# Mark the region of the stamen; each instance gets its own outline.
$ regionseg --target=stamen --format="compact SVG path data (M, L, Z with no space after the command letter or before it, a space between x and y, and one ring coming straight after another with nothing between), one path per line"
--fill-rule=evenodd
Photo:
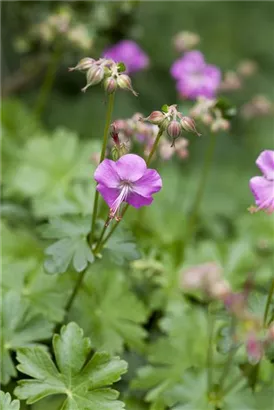
M125 201L129 194L132 190L132 187L130 183L128 182L123 182L120 187L121 189L119 196L116 199L113 203L111 209L110 207L109 218L111 219L115 218L118 222L121 218L119 215L119 212L121 204Z

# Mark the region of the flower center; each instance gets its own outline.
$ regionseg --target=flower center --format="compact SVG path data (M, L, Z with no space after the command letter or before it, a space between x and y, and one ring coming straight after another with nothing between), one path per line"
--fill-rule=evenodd
M110 210L109 216L110 220L114 218L118 220L120 219L119 212L122 202L126 201L127 197L131 193L133 189L132 184L130 181L121 181L120 185L119 186L120 192L118 196L115 201L114 201Z

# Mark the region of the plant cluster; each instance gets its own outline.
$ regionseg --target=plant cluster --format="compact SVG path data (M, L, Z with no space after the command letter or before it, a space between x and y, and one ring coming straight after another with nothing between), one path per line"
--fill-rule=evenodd
M134 41L123 41L106 50L100 58L83 57L71 70L85 73L87 82L82 91L101 84L107 98L105 124L102 139L95 141L83 141L73 132L60 128L51 133L43 129L38 116L31 113L16 100L5 100L3 106L3 158L4 162L2 219L3 259L1 318L1 381L0 404L2 410L123 410L269 410L273 409L274 369L274 281L273 274L274 150L263 148L256 161L262 176L242 175L254 196L255 206L241 207L242 192L235 181L232 200L226 195L231 179L230 169L222 182L223 203L215 186L211 187L208 177L213 162L217 133L230 130L235 108L227 99L221 98L221 69L206 63L202 52L189 50L198 44L200 36L184 31L174 38L175 48L183 54L172 66L171 73L178 83L179 97L192 99L188 109L182 103L158 106L146 117L136 112L128 119L113 118L115 100L123 98L122 91L130 91L132 99L137 97L130 74L148 67L148 57ZM176 152L180 159L188 157L193 142L199 144L203 139L207 145L204 162L194 176L183 175L182 168L165 163ZM46 21L48 31L64 27L52 17ZM129 61L119 61L125 50ZM242 65L241 72L252 71L250 67ZM68 25L67 13L59 15Z

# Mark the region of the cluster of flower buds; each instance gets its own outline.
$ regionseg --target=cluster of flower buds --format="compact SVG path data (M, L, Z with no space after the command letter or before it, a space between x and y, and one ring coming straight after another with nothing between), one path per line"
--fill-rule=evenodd
M86 86L82 88L83 93L91 86L97 85L102 82L104 83L104 88L108 94L112 94L119 88L130 91L137 97L137 93L133 89L130 77L126 74L124 72L126 68L123 63L115 63L112 59L102 58L95 60L92 58L87 57L80 60L78 64L74 67L69 68L69 71L79 70L78 71L86 72L86 76L87 82Z
M59 37L62 36L64 41L66 41L71 46L84 50L90 50L93 44L93 40L86 26L81 23L77 23L73 17L73 12L70 7L67 5L58 8L55 13L49 15L42 21L32 26L29 32L23 37L16 40L15 45L18 51L24 52L29 50L32 42L38 40L48 45L50 45L57 40L60 41Z
M242 117L246 119L249 119L258 117L262 117L274 114L274 106L273 102L269 100L266 96L262 95L255 95L251 100L251 101L243 105L240 112Z
M226 131L230 129L230 122L223 117L222 113L216 106L216 99L208 99L204 97L199 97L195 105L190 111L190 115L194 117L195 119L199 119L202 123L210 127L211 131L214 132L222 131Z
M223 279L222 274L222 269L217 263L213 262L208 262L202 264L193 266L181 272L180 279L180 287L185 291L200 291L208 297L214 299L224 301L232 292L229 283Z
M164 133L165 131L172 140L172 146L174 146L176 139L182 136L184 131L196 133L198 136L202 135L198 133L194 120L190 117L184 116L177 110L177 105L165 105L162 107L162 111L154 111L147 117L142 119L142 121L146 121L152 124L158 125L159 129Z
M125 143L127 142L122 142L120 138L119 137L119 133L115 125L115 123L114 122L111 126L111 136L113 145L111 151L113 160L117 160L122 156L128 153L129 151L129 144Z
M119 119L114 121L113 126L119 135L120 144L124 145L129 152L132 143L136 142L144 147L144 155L148 157L155 139L159 131L159 127L154 124L143 122L143 116L139 113L135 113L130 119ZM188 157L188 140L184 138L180 138L172 147L166 136L162 136L160 140L157 153L162 160L169 160L175 153L180 159L184 159Z
M143 116L139 113L135 113L131 118L127 119L119 119L114 121L113 125L119 134L119 138L122 143L126 144L127 147L130 148L132 144L136 141L144 146L144 151L145 155L149 152L157 135L158 131L158 127L156 125L148 124L141 122L140 119Z
M178 53L182 53L193 48L200 43L200 36L197 34L192 32L186 31L182 31L178 33L173 37L173 44L175 49Z

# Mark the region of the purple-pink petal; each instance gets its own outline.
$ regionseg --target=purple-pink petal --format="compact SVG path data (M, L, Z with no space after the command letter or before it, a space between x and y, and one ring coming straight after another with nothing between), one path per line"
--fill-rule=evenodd
M177 88L181 96L192 99L202 96L208 98L214 98L221 81L221 72L219 68L215 66L206 64L203 54L198 51L191 51L186 53L171 66L171 74L177 81Z
M138 180L144 175L147 168L146 163L143 158L137 155L133 154L129 154L122 156L115 164L115 169L121 180L130 182L134 182Z
M110 208L112 208L113 204L119 195L119 189L115 188L111 188L107 186L102 184L98 184L96 189L101 194L103 198Z
M269 211L269 212L273 212L274 210L274 181L272 180L267 180L265 177L261 176L257 176L250 179L250 188L255 198L256 205L257 205L259 209L265 209Z
M135 192L131 192L126 201L128 203L132 206L136 208L139 208L146 205L150 205L153 201L153 196L145 197Z
M267 179L272 180L274 180L274 151L270 150L266 150L261 153L257 159L256 164Z
M149 65L149 58L140 47L137 43L131 40L121 40L121 41L112 46L105 50L104 57L110 58L117 62L124 62L127 68L127 72L131 73L139 71L145 68Z
M156 170L151 169L147 169L145 173L139 180L134 183L134 192L145 197L148 197L157 192L162 188L162 181L160 176Z
M119 176L116 170L116 164L113 160L106 159L100 163L96 169L94 174L94 178L97 182L107 186L111 188L117 188L119 184L120 181Z

